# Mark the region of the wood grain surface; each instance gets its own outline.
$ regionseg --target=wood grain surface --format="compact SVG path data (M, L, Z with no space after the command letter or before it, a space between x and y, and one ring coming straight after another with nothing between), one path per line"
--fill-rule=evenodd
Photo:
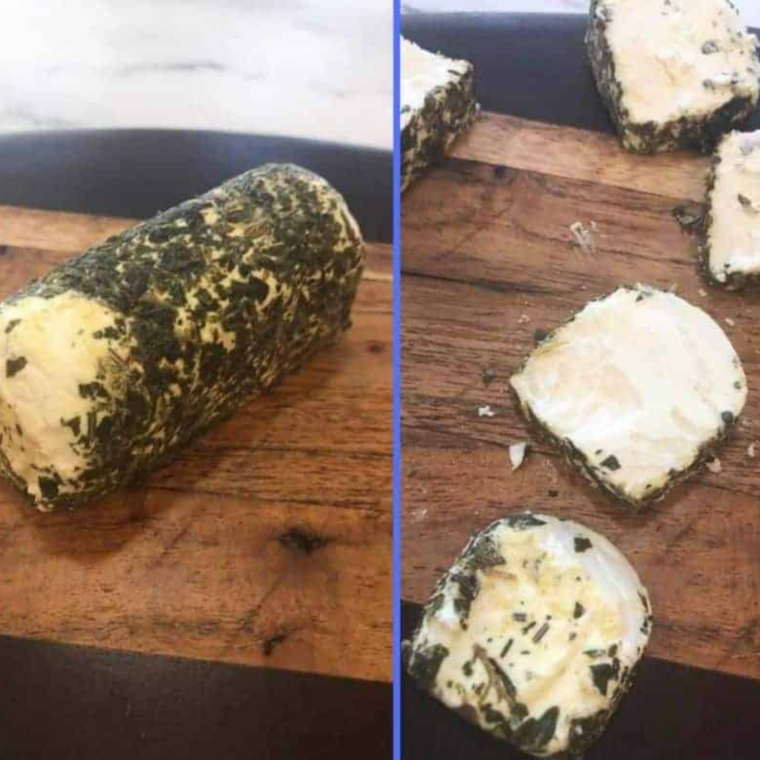
M129 489L79 511L43 515L27 508L10 485L0 482L0 634L385 681L391 678L391 356L392 294L390 246L370 244L366 271L354 311L354 324L339 346L322 353L306 368L187 448L178 461L154 474L144 487ZM98 240L129 227L130 220L0 206L0 299Z
M757 293L729 294L710 289L697 274L695 240L682 233L671 212L676 205L702 199L706 159L686 153L653 158L626 155L612 137L488 114L457 144L453 158L421 180L404 195L402 231L403 473L403 531L402 596L421 603L472 532L509 512L527 508L578 520L611 538L632 561L651 593L656 618L649 653L673 661L760 678L760 297ZM533 346L535 329L554 327L592 299L634 281L674 289L679 295L703 308L722 324L743 362L748 377L749 401L735 434L721 454L722 472L701 474L641 515L631 514L598 493L566 467L549 447L533 441L507 390L507 380ZM596 254L570 247L569 226L576 221L598 224ZM511 472L507 446L528 439L532 449L522 469ZM479 418L478 407L489 404L497 416ZM496 375L487 387L481 377L486 368ZM758 458L750 458L747 447L758 441Z

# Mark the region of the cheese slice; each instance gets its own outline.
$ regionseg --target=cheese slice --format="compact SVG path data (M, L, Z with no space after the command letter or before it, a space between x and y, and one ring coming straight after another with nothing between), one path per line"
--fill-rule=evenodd
M642 152L703 145L746 117L757 103L760 95L760 65L756 52L757 38L748 33L736 9L729 0L593 0L587 42L598 84L627 147Z
M651 610L647 591L624 556L605 538L577 523L541 514L522 513L497 521L474 537L437 586L414 637L404 645L407 668L411 675L440 701L496 736L539 758L567 752L576 757L598 737L627 688L651 633Z
M716 283L730 288L739 287L760 276L760 130L752 133L733 132L723 140L716 151L710 191L708 197L709 210L703 254L710 278Z
M401 44L400 120L402 151L402 191L429 167L447 154L456 138L469 128L477 116L478 108L474 93L473 66L467 61L455 60L427 51L402 37Z
M709 457L742 411L747 397L746 379L739 358L720 326L708 314L673 294L641 286L620 289L606 297L590 303L569 322L555 331L536 348L510 382L524 413L564 450L569 460L598 486L630 505L638 508L662 496L678 479L694 471L697 465Z

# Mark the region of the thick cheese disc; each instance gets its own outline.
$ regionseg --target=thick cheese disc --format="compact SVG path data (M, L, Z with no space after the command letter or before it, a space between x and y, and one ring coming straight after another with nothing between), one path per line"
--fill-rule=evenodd
M489 732L538 757L582 753L599 734L630 683L632 673L647 644L651 627L651 611L647 592L629 562L607 539L576 523L543 515L525 513L499 520L474 537L437 586L412 641L405 643L406 666L411 675L437 698Z
M706 262L711 280L728 287L739 287L749 280L760 277L760 130L752 133L733 132L723 140L716 152L712 185L708 200L709 210L705 242Z
M477 115L478 109L474 94L472 65L466 61L450 59L442 55L430 52L402 38L401 45L400 121L402 145L402 191L430 165L445 155L457 137L471 125Z
M692 471L725 435L743 409L747 394L746 379L739 359L721 327L703 311L671 293L640 286L620 289L607 297L592 302L540 344L510 381L524 413L564 450L571 462L596 484L636 508L660 497L676 480Z
M668 149L706 141L712 134L727 130L735 120L745 117L757 103L760 92L760 67L756 52L757 38L747 31L735 7L727 0L594 0L588 39L592 61L603 96L608 100L627 147L643 151Z

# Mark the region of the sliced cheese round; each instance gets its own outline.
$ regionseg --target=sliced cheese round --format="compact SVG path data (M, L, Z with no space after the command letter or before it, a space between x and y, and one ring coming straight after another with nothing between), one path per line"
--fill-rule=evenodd
M564 450L571 462L599 486L636 508L660 497L677 479L692 472L714 449L741 412L747 397L746 379L739 358L721 327L707 313L669 292L640 286L619 289L607 297L592 302L540 344L510 381L524 413Z
M630 683L632 673L647 644L651 627L651 610L647 592L627 559L605 538L579 524L545 515L525 513L499 520L474 537L446 575L439 582L413 639L404 646L408 671L439 700L493 734L540 758L583 751L600 733Z
M456 138L472 125L480 108L475 100L473 66L468 61L450 59L440 54L427 51L402 37L400 50L401 66L400 96L401 160L401 186L403 190L426 169L446 155Z
M752 133L734 132L722 140L715 155L712 186L708 199L709 208L707 232L705 241L706 261L711 279L719 284L730 287L744 285L748 279L760 277L760 130Z
M691 147L711 148L718 136L744 121L754 109L760 95L760 65L757 54L757 38L746 29L735 6L728 0L591 0L589 28L586 39L591 64L598 88L627 149L645 153Z
M747 31L734 6L727 0L604 0L599 7L608 10L610 17L608 40L614 56L617 75L624 86L622 101L635 122L664 122L715 111L736 96L757 98L760 91L760 71L757 67L756 49L757 39Z

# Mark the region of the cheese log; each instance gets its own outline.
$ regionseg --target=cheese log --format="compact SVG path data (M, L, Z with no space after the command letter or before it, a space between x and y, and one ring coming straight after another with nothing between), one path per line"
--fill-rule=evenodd
M189 440L232 412L247 398L258 394L301 366L318 348L334 343L350 323L350 312L364 262L361 234L342 197L323 178L291 165L266 165L248 172L195 199L186 202L93 247L0 304L0 466L4 473L41 511L72 506L93 499L167 462Z
M760 283L760 130L752 133L733 132L722 140L715 154L708 189L707 209L700 248L700 254L703 271L713 284L731 290Z
M401 190L405 189L430 166L441 160L447 153L456 139L475 122L479 107L475 99L473 68L467 61L449 59L441 55L432 53L402 38L401 43Z
M708 314L671 293L640 285L621 288L607 296L588 304L568 322L546 336L510 380L521 411L537 430L563 453L566 459L595 485L621 503L637 510L663 497L673 485L698 471L716 452L744 408L747 396L746 378L740 360L723 330Z
M730 0L592 0L586 44L597 86L625 148L640 154L687 148L711 151L720 135L741 124L756 107L760 93L760 65L756 51L757 37L748 33Z
M596 740L631 683L634 670L648 642L652 620L648 594L631 565L608 540L577 523L540 514L522 513L498 521L474 536L450 570L440 579L427 605L419 628L403 648L406 669L419 685L449 707L488 732L537 757L579 757Z

